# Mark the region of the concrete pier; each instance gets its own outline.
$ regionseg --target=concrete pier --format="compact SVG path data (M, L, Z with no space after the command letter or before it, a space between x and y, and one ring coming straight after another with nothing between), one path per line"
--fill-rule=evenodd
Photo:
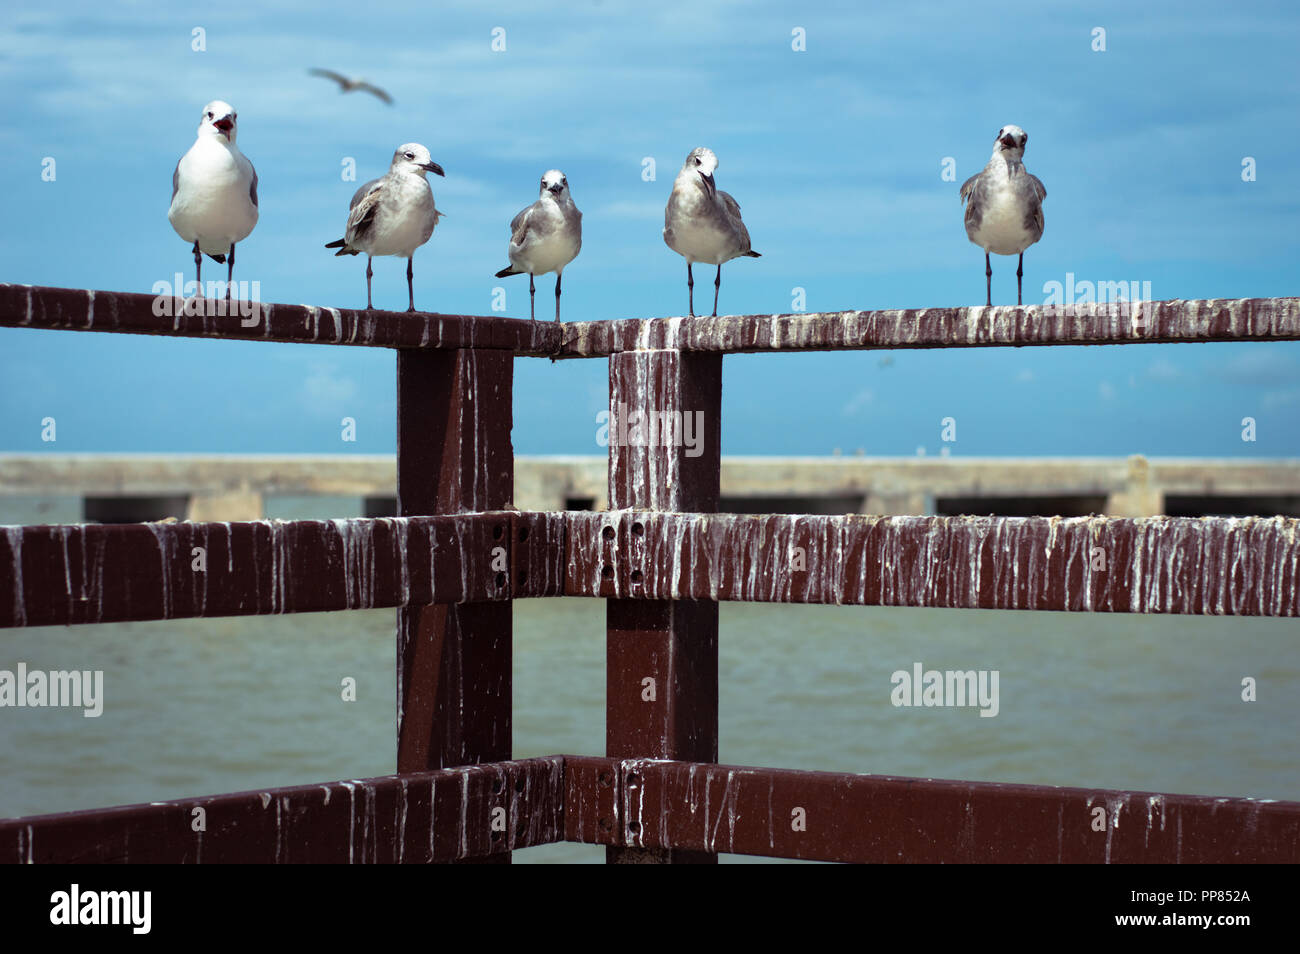
M1145 458L881 458L857 457L731 457L722 459L720 510L725 512L914 515L1082 515L1094 512L1118 517L1230 515L1300 515L1300 460ZM353 510L333 516L381 516L393 513L396 480L394 456L0 454L0 522L119 522L171 518L197 520L252 520L275 514L274 501L282 497L330 497L330 506ZM603 456L518 457L513 504L523 510L608 509L608 466Z

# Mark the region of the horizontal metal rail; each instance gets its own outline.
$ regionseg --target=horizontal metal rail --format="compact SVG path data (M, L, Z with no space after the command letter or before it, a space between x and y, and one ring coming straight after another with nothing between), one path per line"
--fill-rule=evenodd
M1300 298L1238 299L1101 304L934 308L721 317L632 319L556 324L509 318L341 309L300 305L198 300L130 293L0 284L0 326L380 347L443 350L465 348L510 350L520 355L571 358L601 357L623 351L670 349L709 352L813 351L1043 345L1084 345L1179 342L1300 340Z
M1300 520L1292 518L1055 518L822 516L504 511L450 516L317 521L0 527L0 627L288 613L557 596L657 599L1292 617L1300 615Z
M502 350L542 356L558 348L561 332L553 323L506 318L346 309L214 299L181 299L170 296L6 284L0 284L0 326L27 328L376 347L448 350L467 348Z
M1010 863L1294 863L1300 860L1300 803L1054 787L796 771L655 760L566 757L565 839L616 847L742 854L839 862Z
M531 576L535 587L547 589L546 560L552 565L550 588L558 595L561 547L549 555L538 549L547 536L540 530L530 538L530 528L547 526L544 516L501 512L429 517L373 519L0 527L0 626L27 626L306 612L441 603L488 602L520 595Z
M1300 298L1153 302L1056 306L1047 305L905 309L705 318L663 318L581 322L564 325L564 342L558 357L597 357L625 351L666 349L687 352L764 352L1051 345L1087 345L1234 340L1300 340Z
M0 821L0 863L429 863L508 854L509 850L558 841L563 835L563 757L555 756L428 772L282 788Z
M1300 862L1300 803L800 771L657 760L551 756L434 771L0 821L0 862L340 863L423 863L502 855L514 849L561 841L625 848L744 854L837 862L1150 863Z

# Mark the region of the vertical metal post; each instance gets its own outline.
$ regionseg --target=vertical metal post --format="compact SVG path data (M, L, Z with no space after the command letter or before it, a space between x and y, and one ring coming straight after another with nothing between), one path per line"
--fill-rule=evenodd
M404 516L463 513L504 509L511 504L513 479L513 451L511 442L513 353L507 350L463 350L447 351L398 350L398 514ZM397 689L398 773L507 760L512 756L512 603L504 601L478 604L410 606L398 610ZM483 553L480 572L491 573L491 553ZM509 862L509 854L492 858ZM510 547L508 532L501 543Z
M713 601L607 600L606 755L617 758L644 757L703 762L718 761L718 606ZM720 483L720 423L722 355L661 350L618 353L610 357L610 395L609 484L611 508L687 512L717 512ZM689 851L607 848L607 863L716 863L716 855Z

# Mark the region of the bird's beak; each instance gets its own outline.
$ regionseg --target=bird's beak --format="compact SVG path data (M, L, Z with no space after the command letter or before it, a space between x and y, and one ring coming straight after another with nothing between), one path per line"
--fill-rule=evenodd
M427 171L432 172L440 176L445 177L444 169L438 164L433 162L419 164L421 167Z
M234 123L230 116L226 116L214 121L213 125L225 135L229 139L230 132L234 125Z
M701 173L701 177L711 197L716 194L716 188L713 176L709 173L708 175Z
M554 195L560 194L563 190L563 185L558 183L548 186L548 191Z
M1014 137L1010 135L1006 135L1001 138L1000 141L1003 146L1007 148L1016 148L1017 143Z

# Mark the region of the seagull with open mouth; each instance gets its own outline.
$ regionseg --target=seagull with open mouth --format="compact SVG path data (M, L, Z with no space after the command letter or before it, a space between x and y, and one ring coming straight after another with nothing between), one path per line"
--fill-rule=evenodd
M538 200L517 214L511 222L511 240L507 251L511 265L495 274L498 278L527 273L530 279L530 319L535 321L535 293L534 276L554 271L557 276L555 288L555 322L560 323L561 272L574 259L581 249L581 215L570 194L566 176L558 170L549 170L542 176Z
M337 248L336 256L367 253L367 309L373 309L371 294L372 262L373 256L397 256L407 258L409 312L415 312L413 296L413 256L415 249L427 242L443 214L436 209L433 194L425 175L429 171L439 176L445 176L442 166L432 161L428 149L417 143L407 143L396 149L387 175L363 184L352 197L344 238L327 244L325 248Z
M713 316L716 317L720 282L721 264L738 257L761 257L751 247L750 236L741 218L740 207L732 195L716 189L713 175L719 163L712 150L700 147L690 153L676 178L665 212L664 241L674 251L686 258L688 270L688 300L690 315L694 316L692 263L697 262L717 265Z
M202 298L201 254L228 265L226 297L230 299L236 245L250 234L258 220L258 178L252 163L236 146L237 116L233 107L220 100L208 103L203 109L195 142L179 161L173 173L173 190L168 219L182 239L193 244L199 294Z
M1017 305L1022 304L1023 251L1041 239L1045 223L1041 204L1047 193L1041 181L1026 171L1023 161L1027 135L1019 126L1008 125L1001 128L996 137L991 158L984 169L961 185L960 198L965 204L965 226L969 240L986 251L986 304L991 306L991 267L989 253L1019 256L1017 271Z

